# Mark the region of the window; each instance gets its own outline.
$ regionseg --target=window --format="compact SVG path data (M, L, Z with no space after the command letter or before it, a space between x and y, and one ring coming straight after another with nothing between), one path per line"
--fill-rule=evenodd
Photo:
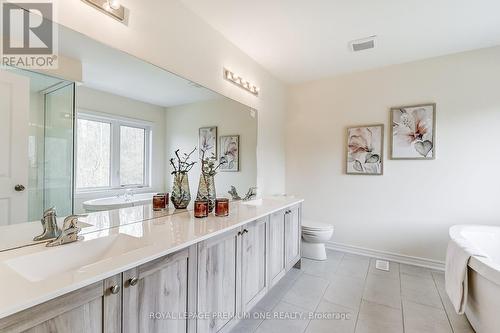
M76 165L76 185L77 191L84 191L102 189L113 189L127 187L140 187L149 185L150 152L151 124L135 120L79 111L77 116Z

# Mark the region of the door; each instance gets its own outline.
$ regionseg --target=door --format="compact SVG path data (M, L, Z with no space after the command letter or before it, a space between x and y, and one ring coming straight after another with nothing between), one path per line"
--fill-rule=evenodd
M286 268L291 268L300 258L301 227L300 226L300 211L299 206L294 206L286 211L285 216L285 258Z
M284 217L285 211L278 211L278 212L271 214L269 224L269 264L270 286L273 286L285 273L284 235L285 231Z
M267 253L266 240L268 232L267 229L267 217L250 223L245 226L241 236L241 245L242 293L242 301L243 311L248 311L262 298L267 290Z
M28 221L28 195L27 191L28 177L28 129L30 90L29 83L29 79L0 69L0 184L0 226L5 225L26 222Z
M189 312L188 305L188 290L194 290L195 284L190 285L189 279L191 258L189 254L189 248L147 263L123 273L123 333L151 333L158 332L187 333L189 327L188 320L184 315Z
M219 236L209 239L198 244L198 267L197 312L200 315L204 315L221 314L218 316L209 316L209 318L199 318L197 321L197 333L204 333L227 332L236 320L236 317L231 317L240 311L241 293L240 275L238 255L238 244L241 232L239 231L230 231Z
M0 332L18 332L41 333L64 332L99 333L112 333L121 331L121 291L119 287L121 282L121 273L102 281L98 282L54 299L4 318L0 319Z

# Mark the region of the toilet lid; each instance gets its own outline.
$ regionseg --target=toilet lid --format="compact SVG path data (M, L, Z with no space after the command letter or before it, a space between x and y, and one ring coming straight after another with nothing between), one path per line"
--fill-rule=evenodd
M317 231L328 231L333 230L334 227L331 225L325 223L309 221L304 220L302 223L302 229L308 231L306 230Z

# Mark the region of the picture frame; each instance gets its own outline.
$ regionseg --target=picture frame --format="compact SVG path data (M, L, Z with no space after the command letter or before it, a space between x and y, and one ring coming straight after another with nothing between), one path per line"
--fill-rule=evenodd
M390 108L390 120L391 124L390 139L390 159L395 160L432 160L436 158L436 103L428 103L414 105L394 107Z
M199 136L198 143L199 157L201 158L204 150L205 152L205 158L210 158L213 156L217 159L217 140L218 136L217 135L217 126L209 126L207 127L203 127L199 128Z
M351 175L383 175L384 153L384 124L372 124L366 125L352 126L347 128L346 153L346 174Z
M223 135L225 136L220 136L219 141L220 152L219 155L219 162L224 158L228 161L220 166L220 172L236 172L240 171L240 135Z

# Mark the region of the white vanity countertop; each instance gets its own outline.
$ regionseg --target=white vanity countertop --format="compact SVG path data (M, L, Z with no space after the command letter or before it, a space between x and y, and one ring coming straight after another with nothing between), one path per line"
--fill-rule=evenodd
M141 222L124 224L109 222L110 226L117 226L86 233L83 240L74 243L48 248L42 244L25 247L0 253L0 319L7 316L39 304L168 254L172 253L209 238L238 227L254 220L303 201L298 198L281 196L255 200L255 205L238 202L231 203L229 217L218 217L211 215L207 218L201 219L195 218L192 211L149 219Z
M177 210L170 205L167 210L157 211L153 211L151 203L146 205L136 206L104 211L88 213L86 216L79 219L81 223L81 234L85 234L133 223L135 223L180 213L185 213L186 209ZM33 237L42 232L42 226L40 221L3 226L0 229L0 252L30 245L41 243L33 241ZM65 217L57 217L59 227L61 227ZM192 210L192 203L187 210Z

